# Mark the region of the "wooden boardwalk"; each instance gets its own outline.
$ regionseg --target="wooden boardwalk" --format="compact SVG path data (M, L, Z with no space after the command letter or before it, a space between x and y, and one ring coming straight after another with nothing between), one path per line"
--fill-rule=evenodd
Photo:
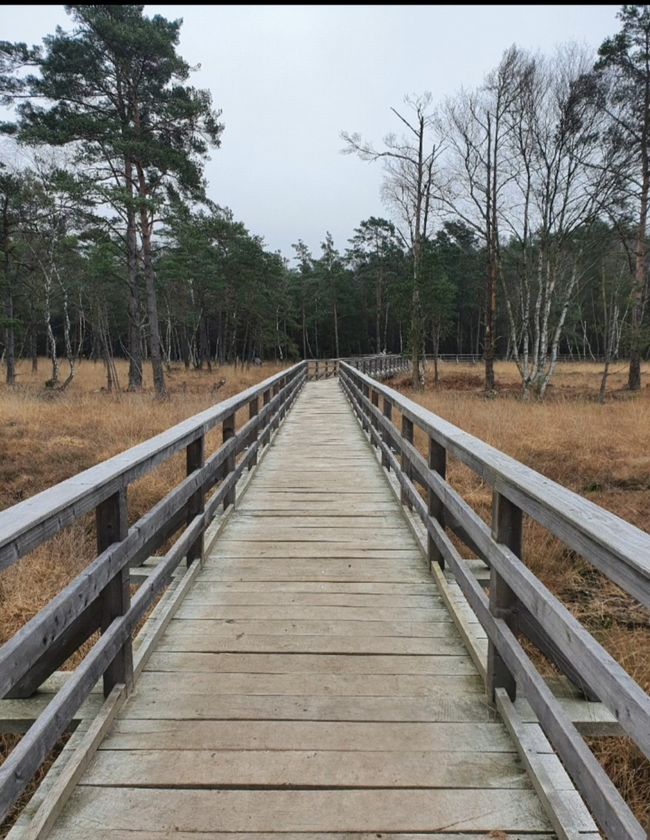
M446 609L392 491L336 380L307 383L209 556L94 759L49 835L56 840L242 838L363 838L477 834L552 835L552 829L505 729L486 702L485 688Z

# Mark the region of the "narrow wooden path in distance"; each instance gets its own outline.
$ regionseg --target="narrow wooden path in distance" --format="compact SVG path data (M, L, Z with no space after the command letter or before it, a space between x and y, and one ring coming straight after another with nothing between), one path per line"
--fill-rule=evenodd
M76 789L51 835L55 840L114 839L265 838L280 835L286 840L387 837L480 835L499 830L511 836L553 834L506 730L486 704L483 685L443 604L403 515L335 379L307 384L219 539L80 785Z

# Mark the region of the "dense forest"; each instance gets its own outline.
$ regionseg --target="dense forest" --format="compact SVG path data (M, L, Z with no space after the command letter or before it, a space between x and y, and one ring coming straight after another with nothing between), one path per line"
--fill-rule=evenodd
M543 396L561 353L577 359L630 359L629 389L641 388L640 362L649 350L647 236L650 171L650 7L622 6L619 29L594 54L568 45L551 56L532 55L513 45L480 86L435 104L426 93L393 109L380 147L354 133L342 132L342 151L383 165L383 195L387 217L362 219L347 241L335 243L325 230L319 253L311 253L296 230L293 261L273 252L227 209L207 199L203 165L209 150L220 146L224 126L208 92L190 85L191 68L177 52L181 22L145 16L141 5L67 6L72 27L44 37L42 47L0 41L0 95L10 116L0 129L30 152L31 166L21 169L0 160L1 344L7 384L19 382L15 359L48 356L47 386L62 389L72 381L80 358L103 359L109 388L141 389L143 364L151 362L156 393L165 394L165 369L173 362L206 369L226 361L341 356L383 352L407 353L412 357L414 385L420 383L423 354L472 354L484 360L486 391L495 389L493 359L505 356L518 364L523 392ZM118 382L112 358L129 358L129 382Z

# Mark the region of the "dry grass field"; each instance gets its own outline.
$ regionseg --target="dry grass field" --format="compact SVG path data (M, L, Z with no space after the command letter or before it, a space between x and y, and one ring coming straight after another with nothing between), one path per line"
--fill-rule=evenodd
M498 397L486 400L482 392L482 367L444 362L440 367L440 383L434 387L432 366L427 371L424 391L413 392L405 375L390 384L441 417L644 530L650 531L650 364L643 367L643 391L633 395L625 389L627 369L624 363L615 364L609 379L607 401L602 405L597 402L602 365L561 363L544 402L521 401L517 371L513 364L497 363ZM525 522L524 560L646 691L650 691L650 614L536 523ZM644 825L650 820L650 763L627 740L604 738L590 744ZM448 480L488 523L491 515L491 488L465 466L450 458ZM424 454L428 442L416 430L416 443Z
M622 363L613 368L606 404L597 403L601 366L561 364L544 403L521 401L514 366L498 363L499 396L489 400L482 395L482 367L447 363L441 365L441 383L432 386L433 370L427 371L426 390L413 394L405 377L391 383L430 410L642 528L650 531L650 364L643 371L644 390L633 396L624 389L626 370ZM174 368L168 376L169 399L156 402L150 386L141 394L105 392L103 365L84 362L68 391L58 394L44 390L47 368L33 376L26 361L19 366L19 386L11 390L0 384L0 509L4 509L147 438L278 371L273 365L236 370L228 366L201 372ZM634 602L537 526L526 523L524 559L645 689L650 691L650 618ZM94 557L93 519L87 517L0 576L0 642L6 640ZM601 739L591 744L644 825L650 816L650 766L635 748L620 739ZM182 453L129 488L129 518L133 522L183 477L184 457ZM487 521L490 515L491 490L461 464L450 462L449 480ZM208 443L208 453L220 444L220 431L214 430ZM126 364L117 362L121 382L126 382ZM8 737L5 750L14 743ZM417 441L424 451L425 440Z

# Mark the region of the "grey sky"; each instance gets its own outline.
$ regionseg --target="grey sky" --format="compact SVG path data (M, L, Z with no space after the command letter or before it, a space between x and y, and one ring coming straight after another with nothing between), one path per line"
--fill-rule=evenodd
M388 215L380 200L381 166L341 155L340 130L357 131L380 144L382 136L399 127L389 108L401 105L404 94L431 91L435 102L465 86L477 85L511 44L545 52L566 41L585 43L596 49L604 37L617 31L616 5L532 6L206 6L146 5L145 14L161 13L169 18L184 18L179 53L192 64L202 64L191 80L196 86L209 88L225 124L221 149L213 151L206 168L211 199L228 207L252 232L263 236L268 246L292 257L291 244L301 237L316 254L328 229L339 249L344 250L355 226L370 215ZM0 38L37 44L59 24L67 28L70 22L62 6L5 6L0 7Z

